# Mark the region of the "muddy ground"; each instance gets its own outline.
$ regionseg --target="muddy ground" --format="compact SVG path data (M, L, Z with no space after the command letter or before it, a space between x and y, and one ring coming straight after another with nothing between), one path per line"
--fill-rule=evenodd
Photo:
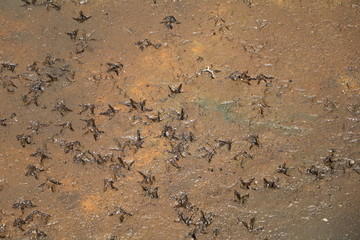
M319 1L263 0L196 1L192 0L58 0L0 0L0 239L259 239L263 240L284 239L360 239L360 56L360 2L356 0L323 0Z

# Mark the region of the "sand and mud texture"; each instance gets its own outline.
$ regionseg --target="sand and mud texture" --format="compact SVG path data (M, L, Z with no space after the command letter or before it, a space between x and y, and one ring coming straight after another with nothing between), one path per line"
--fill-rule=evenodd
M17 240L209 240L238 239L253 240L360 240L360 0L320 0L316 1L268 0L0 0L0 239Z

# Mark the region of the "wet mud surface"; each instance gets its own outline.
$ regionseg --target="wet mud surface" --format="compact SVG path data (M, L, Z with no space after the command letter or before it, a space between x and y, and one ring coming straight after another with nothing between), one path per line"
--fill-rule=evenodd
M167 0L112 1L108 0L24 1L1 0L0 8L0 239L268 239L360 239L360 177L360 38L359 26L360 2L355 0L297 1L286 0L174 1Z

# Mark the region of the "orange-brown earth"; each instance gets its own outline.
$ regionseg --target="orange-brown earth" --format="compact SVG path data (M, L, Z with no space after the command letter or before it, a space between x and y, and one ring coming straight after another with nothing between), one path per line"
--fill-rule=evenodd
M356 0L295 1L289 0L202 0L135 0L131 1L91 0L1 0L0 5L0 187L0 239L259 239L263 240L284 239L360 239L359 181L360 165L360 35L359 26L360 2ZM163 23L165 16L171 23Z

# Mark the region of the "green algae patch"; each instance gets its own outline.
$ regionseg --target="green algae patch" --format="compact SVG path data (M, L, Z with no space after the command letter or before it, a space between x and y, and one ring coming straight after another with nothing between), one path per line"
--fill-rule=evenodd
M234 109L237 105L237 101L233 100L234 101L227 101L219 103L214 100L210 99L199 99L201 100L195 102L195 104L201 108L202 108L207 111L212 111L220 113L223 117L224 120L228 122L236 122L237 117L235 116Z

